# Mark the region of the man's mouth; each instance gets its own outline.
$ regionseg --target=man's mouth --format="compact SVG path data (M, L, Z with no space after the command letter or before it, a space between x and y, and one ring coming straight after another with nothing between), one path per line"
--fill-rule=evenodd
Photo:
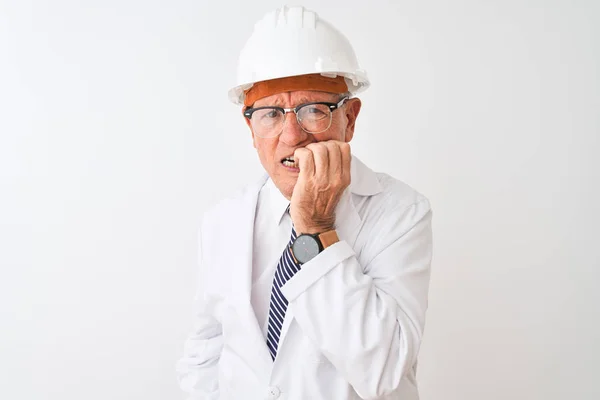
M293 157L286 157L281 160L281 163L285 166L291 168L298 168L298 166L295 161Z

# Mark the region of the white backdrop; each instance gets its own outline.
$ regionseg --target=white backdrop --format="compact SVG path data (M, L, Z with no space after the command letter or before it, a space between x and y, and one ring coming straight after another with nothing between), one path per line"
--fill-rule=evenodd
M226 91L234 82L237 55L256 20L281 1L0 0L0 399L53 400L180 399L173 368L191 324L195 271L196 232L203 210L262 172L238 108L227 101ZM347 34L373 83L365 94L352 150L371 167L400 178L428 196L434 208L435 247L428 322L418 371L423 400L599 399L600 327L599 269L600 139L600 2L594 0L534 1L312 1L304 2Z

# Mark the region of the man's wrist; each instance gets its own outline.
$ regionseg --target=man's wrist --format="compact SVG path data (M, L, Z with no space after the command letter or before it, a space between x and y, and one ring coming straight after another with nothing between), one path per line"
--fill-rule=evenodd
M330 231L335 229L333 225L327 225L325 226L313 226L299 227L295 227L296 231L298 235L303 234L310 234L312 235L319 234Z
M335 229L331 229L327 231L313 234L304 233L299 235L294 242L290 244L291 254L295 263L301 265L309 261L323 251L339 241L337 233ZM298 256L296 255L296 251L298 251ZM318 249L314 248L318 245Z

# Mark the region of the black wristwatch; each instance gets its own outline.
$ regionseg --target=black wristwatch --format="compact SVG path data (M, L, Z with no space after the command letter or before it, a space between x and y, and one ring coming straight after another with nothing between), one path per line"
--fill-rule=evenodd
M315 234L300 234L291 245L291 252L294 259L297 263L301 265L309 261L315 257L326 248L339 241L339 239L335 230L331 230L326 232Z

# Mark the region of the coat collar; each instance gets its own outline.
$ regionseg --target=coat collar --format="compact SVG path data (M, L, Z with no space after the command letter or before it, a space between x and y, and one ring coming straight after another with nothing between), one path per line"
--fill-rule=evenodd
M350 191L354 194L362 196L371 196L379 193L383 190L375 172L373 171L363 163L356 156L352 156L351 169L351 176Z

